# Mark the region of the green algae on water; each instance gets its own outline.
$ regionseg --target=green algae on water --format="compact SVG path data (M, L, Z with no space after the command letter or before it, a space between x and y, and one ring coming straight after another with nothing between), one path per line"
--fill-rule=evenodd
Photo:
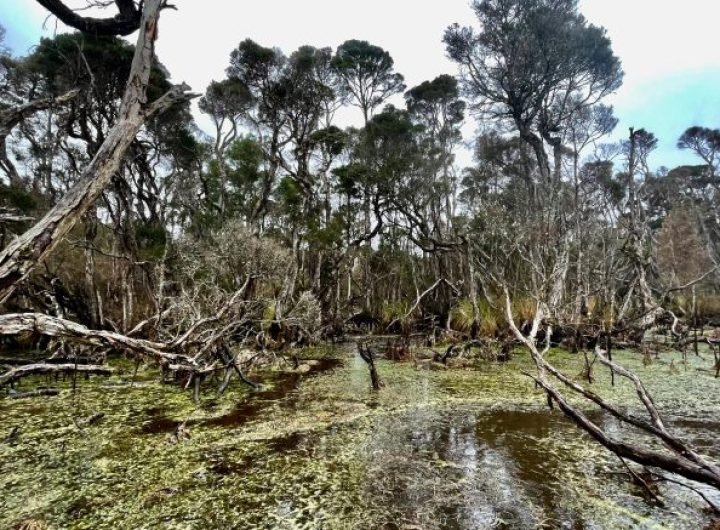
M661 486L667 507L656 506L620 475L623 466L561 416L545 409L545 400L522 371L531 368L528 357L518 352L507 364L483 363L470 370L419 370L411 363L378 363L385 386L379 393L370 390L366 365L354 355L330 346L301 356L305 359L341 358L341 364L306 364L307 368L251 374L265 385L259 392L234 382L222 397L207 387L196 406L187 390L159 383L155 370L142 368L133 382L131 368L109 378L82 381L74 395L68 382L57 382L63 391L59 397L0 402L0 440L17 427L16 439L0 445L0 528L12 528L28 518L44 522L49 528L100 529L170 528L174 529L237 528L460 528L700 528L708 518L697 498L680 488ZM638 372L675 428L717 458L718 384L701 359L690 356L678 372L670 372L670 353L646 367L636 354L616 351L619 361ZM632 387L620 379L612 389L607 372L598 368L593 390L630 409L638 406ZM581 373L583 357L553 350L548 358L571 376ZM75 423L97 413L105 414L100 422L81 428ZM187 436L172 436L182 423ZM600 414L596 421L612 422Z

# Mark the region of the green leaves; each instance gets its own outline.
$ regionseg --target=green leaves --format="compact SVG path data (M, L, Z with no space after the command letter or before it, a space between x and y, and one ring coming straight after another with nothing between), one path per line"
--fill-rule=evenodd
M464 89L494 117L512 120L518 128L534 125L542 135L548 135L559 128L577 109L592 105L619 87L623 76L619 59L613 53L604 29L589 24L577 11L577 0L475 0L473 6L480 25L480 32L454 25L447 29L444 39L449 56L461 65Z
M340 77L345 88L352 96L354 104L362 109L366 123L374 110L394 94L401 92L405 89L404 79L402 75L393 71L394 61L387 51L366 41L354 40L348 40L337 48L333 64Z
M223 118L230 119L235 116L242 114L252 103L252 96L247 86L243 83L234 79L228 79L219 82L213 81L208 87L205 96L199 101L199 107L201 111L216 118Z

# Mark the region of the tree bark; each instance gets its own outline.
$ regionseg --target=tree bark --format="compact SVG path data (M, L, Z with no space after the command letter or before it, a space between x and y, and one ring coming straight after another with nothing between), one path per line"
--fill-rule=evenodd
M141 12L133 0L115 0L119 13L113 17L104 19L79 16L77 12L67 6L60 0L37 0L37 2L53 14L60 20L67 25L89 34L98 35L113 35L126 36L136 31L141 24Z
M12 369L0 375L0 386L6 385L22 378L37 374L58 373L73 373L78 372L87 374L106 375L112 375L113 370L104 366L94 365L70 364L51 364L41 363L39 364L31 364Z
M0 335L16 335L22 333L39 333L47 336L64 338L77 342L99 346L107 346L136 352L162 361L184 363L192 367L194 364L188 356L170 352L167 344L133 338L114 332L102 330L92 330L80 324L64 319L36 313L21 313L0 315Z
M144 11L140 30L126 90L121 104L118 121L113 127L79 181L36 225L12 242L0 255L0 301L6 301L17 283L28 276L35 265L43 260L95 202L120 168L127 149L146 120L151 116L188 97L185 93L186 86L177 87L147 107L146 91L153 63L154 53L154 43L162 0L147 0L144 4Z

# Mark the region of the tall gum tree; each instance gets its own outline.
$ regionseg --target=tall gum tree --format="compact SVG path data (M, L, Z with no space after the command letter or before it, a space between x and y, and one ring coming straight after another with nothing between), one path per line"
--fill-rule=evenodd
M620 61L613 53L604 29L588 23L578 11L578 0L475 0L472 5L480 25L480 31L454 24L447 29L444 38L449 57L459 64L462 82L467 95L485 116L515 128L533 150L542 182L551 183L560 181L564 135L567 122L577 112L594 105L619 88L623 77ZM553 157L552 165L546 147L550 147Z

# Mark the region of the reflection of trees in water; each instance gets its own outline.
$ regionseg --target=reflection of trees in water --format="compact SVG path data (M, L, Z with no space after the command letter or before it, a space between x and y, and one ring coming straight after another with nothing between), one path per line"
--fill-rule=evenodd
M609 524L632 527L637 524L634 514L644 513L659 522L668 517L646 502L641 493L613 472L621 466L611 455L595 445L562 417L545 411L502 411L482 413L465 411L418 408L408 412L383 418L375 425L370 444L363 451L367 460L366 492L379 520L384 521L387 529L415 525L424 529L529 528L578 528L605 527ZM665 496L677 503L691 502L681 489L675 488ZM603 416L593 418L611 431L616 428L614 419ZM694 523L688 520L678 526L692 528Z
M377 425L371 444L366 450L366 457L370 460L368 470L368 488L387 520L429 528L452 528L521 527L533 528L561 510L563 500L552 469L559 462L543 457L541 450L527 440L548 436L558 421L548 414L509 412L482 415L418 409L400 417L391 417ZM564 520L572 519L565 513Z

